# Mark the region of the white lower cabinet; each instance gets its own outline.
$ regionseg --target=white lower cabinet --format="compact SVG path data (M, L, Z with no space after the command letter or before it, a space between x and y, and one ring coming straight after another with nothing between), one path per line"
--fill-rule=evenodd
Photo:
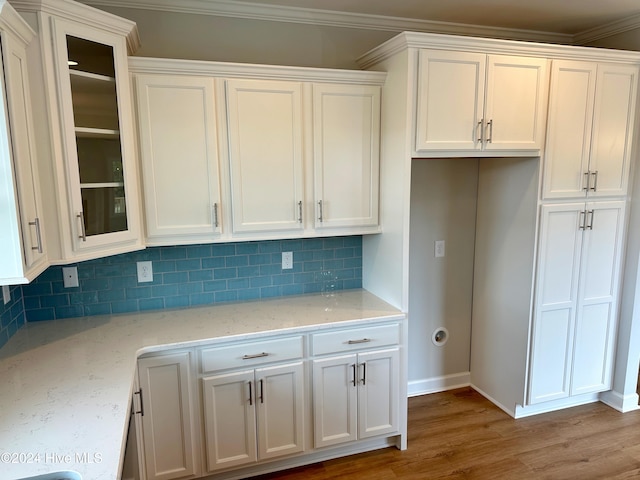
M399 348L319 359L313 361L314 433L314 446L318 448L394 432L398 430L398 410Z
M291 364L279 365L212 376L203 379L204 424L206 444L206 454L208 471L230 468L303 451L304 371L302 362L296 362Z
M141 463L144 471L142 476L148 480L169 480L193 477L196 473L196 449L197 443L193 426L193 419L195 404L192 394L192 369L189 352L178 353L138 359L139 389L134 396L139 396L139 405L137 421L142 431L143 446ZM134 408L137 403L134 397Z
M548 205L542 206L542 218L538 273L532 341L529 387L529 405L576 395L605 391L611 388L614 347L617 325L619 279L623 240L624 200Z

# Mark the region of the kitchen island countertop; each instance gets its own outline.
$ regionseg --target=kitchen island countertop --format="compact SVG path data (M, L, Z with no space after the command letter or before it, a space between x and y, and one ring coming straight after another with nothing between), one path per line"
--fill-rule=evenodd
M289 331L308 331L334 327L339 323L374 321L404 317L403 313L365 290L348 290L326 297L319 294L285 297L275 299L129 314L97 316L29 323L19 330L0 351L0 480L11 480L56 471L76 471L86 480L115 480L119 475L124 454L136 360L142 354L177 347L189 347L231 340L249 339Z

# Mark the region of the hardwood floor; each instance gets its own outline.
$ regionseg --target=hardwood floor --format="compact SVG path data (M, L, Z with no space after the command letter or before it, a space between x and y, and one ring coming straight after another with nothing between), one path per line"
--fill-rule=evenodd
M622 414L603 404L596 403L518 420L514 420L470 388L456 390L409 399L408 450L401 452L395 447L320 463L287 471L256 477L262 480L273 479L297 480L352 479L382 480L393 479L476 479L480 480L509 479L547 479L551 480L574 479L640 479L640 411Z

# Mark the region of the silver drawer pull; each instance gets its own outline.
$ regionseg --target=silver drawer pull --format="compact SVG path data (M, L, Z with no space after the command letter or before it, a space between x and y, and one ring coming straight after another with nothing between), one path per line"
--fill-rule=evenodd
M371 342L371 339L365 338L358 340L350 340L347 342L349 345L356 344L366 343Z
M265 357L269 356L270 354L266 352L263 352L261 353L249 355L243 355L242 359L244 360Z

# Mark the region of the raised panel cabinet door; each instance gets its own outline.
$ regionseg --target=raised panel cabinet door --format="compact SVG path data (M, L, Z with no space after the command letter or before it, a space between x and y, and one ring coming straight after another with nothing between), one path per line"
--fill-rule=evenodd
M589 168L590 178L588 197L626 195L631 161L631 152L636 110L636 99L638 83L638 68L634 66L599 64L597 73L597 77Z
M542 148L546 124L546 111L548 96L548 63L547 59L497 55L489 55L487 66L487 84L486 88L484 136L485 140L485 150L538 150Z
M357 440L357 358L355 354L313 360L313 386L314 446L318 448Z
M250 463L257 462L256 435L256 419L255 414L257 395L254 386L254 370L241 371L204 378L202 382L203 389L206 450L208 472Z
M215 112L214 80L210 78L169 75L138 74L134 78L137 104L142 172L144 187L147 236L152 242L159 238L196 239L210 238L221 231L219 169Z
M573 354L573 343L575 320L577 306L579 268L583 237L583 227L586 220L584 203L557 205L544 205L541 210L541 225L538 258L529 379L528 403L533 404L568 397L570 389L571 365Z
M543 181L543 199L584 197L588 186L589 155L591 136L597 65L593 63L572 61L553 60L551 75Z
M359 376L358 397L358 434L359 439L390 433L398 431L399 379L399 348L395 348L387 350L361 353L358 356L358 372Z
M314 173L316 214L315 219L315 228L378 226L379 138L380 134L380 87L373 86L313 84Z
M303 229L302 217L303 203L303 169L301 84L296 82L256 80L226 80L229 147L232 194L232 219L233 233L299 231Z
M2 61L0 65L0 88L2 92L2 114L5 118L2 127L2 137L1 148L4 159L1 176L3 187L2 196L6 199L1 216L3 233L0 237L0 247L3 253L3 260L0 264L0 278L3 284L19 284L30 280L47 267L46 247L44 241L41 199L34 138L34 132L25 47L11 36L3 33L2 38ZM9 206L9 201L16 198L14 188L17 188L17 206Z
M195 432L193 428L193 404L191 393L190 353L186 352L155 357L143 358L138 361L138 370L143 413L142 422L146 478L150 480L169 480L189 477L196 473Z
M291 364L260 368L255 370L258 439L258 459L263 460L304 451L304 370L302 361Z
M418 89L416 127L416 151L445 150L480 150L482 146L481 135L481 123L483 119L485 85L486 55L466 52L420 50L419 54Z
M617 322L620 273L620 266L623 244L624 200L613 202L590 202L586 204L587 220L582 251L578 307L577 312L571 395L609 390L611 386Z

